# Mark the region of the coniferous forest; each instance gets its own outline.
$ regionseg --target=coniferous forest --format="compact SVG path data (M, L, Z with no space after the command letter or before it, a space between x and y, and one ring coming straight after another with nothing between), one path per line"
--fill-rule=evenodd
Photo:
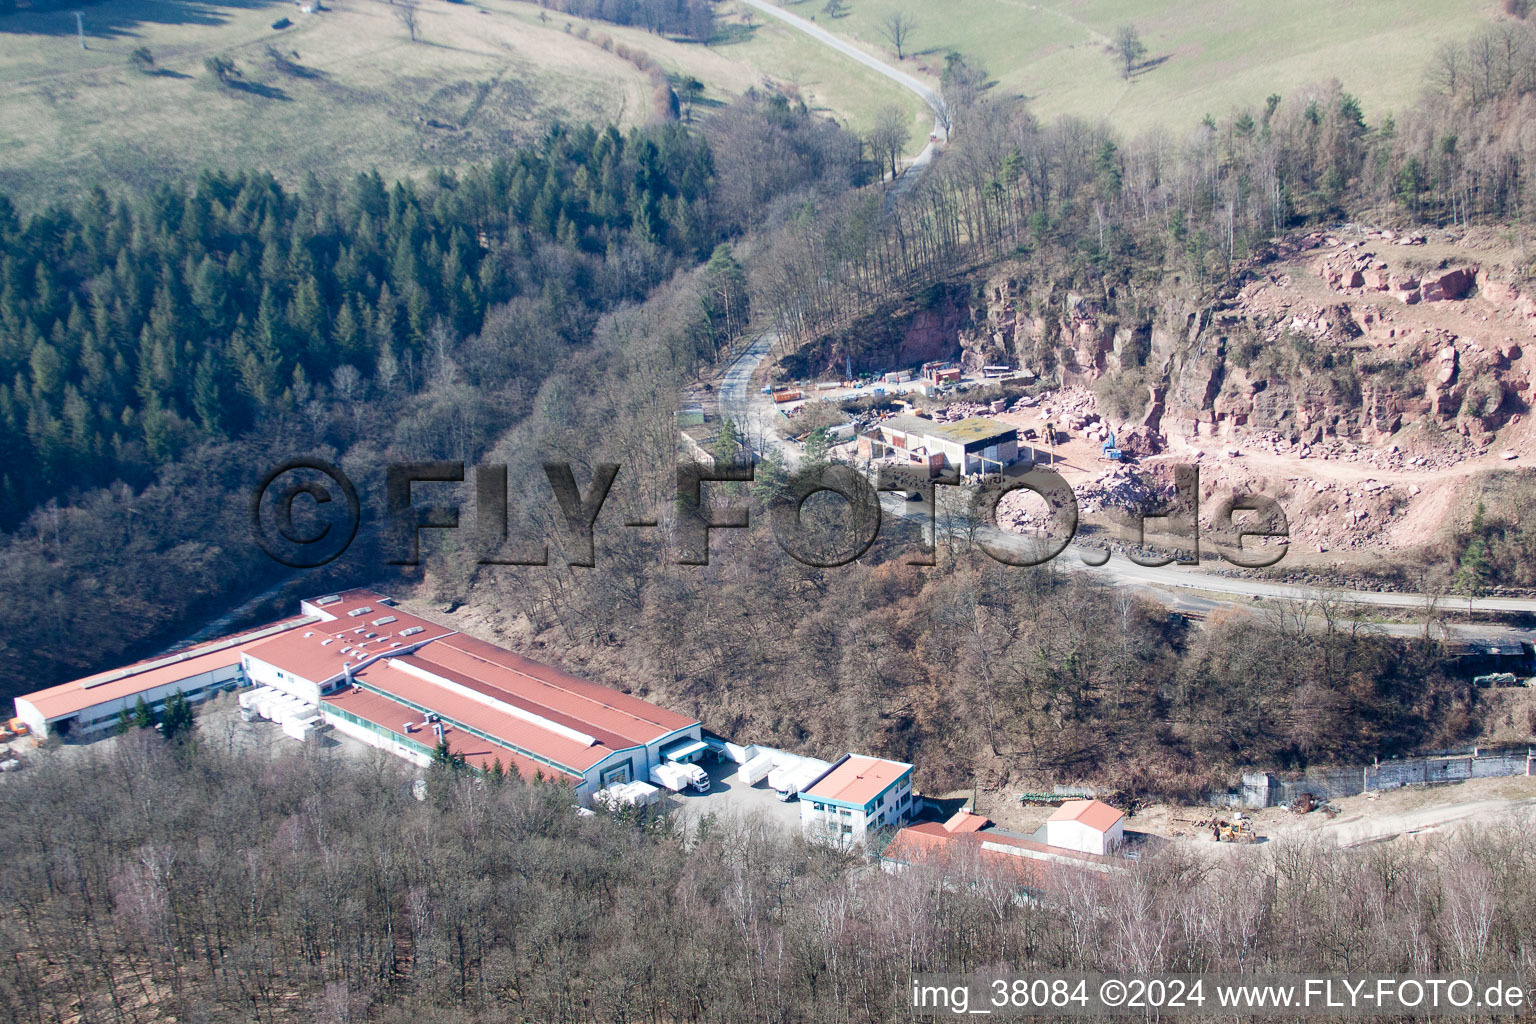
M706 142L675 127L629 134L589 128L552 130L542 144L456 178L442 173L425 182L384 182L375 172L343 187L284 188L267 174L202 175L186 189L167 185L148 197L112 196L99 188L78 205L24 216L0 198L0 466L1 525L12 528L39 501L121 480L136 487L199 443L241 435L275 410L305 405L316 382L343 386L367 377L414 392L430 350L477 331L488 309L518 297L537 297L563 314L563 343L574 345L594 314L619 302L638 300L681 263L706 256L721 232L711 224L706 200L713 171Z

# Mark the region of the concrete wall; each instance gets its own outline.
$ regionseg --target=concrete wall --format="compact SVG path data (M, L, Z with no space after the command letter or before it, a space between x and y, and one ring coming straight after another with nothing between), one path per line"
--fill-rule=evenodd
M430 764L430 756L422 753L372 729L357 725L323 709L323 717L336 731L423 767Z
M1243 775L1240 787L1224 792L1207 794L1207 801L1213 805L1256 808L1289 805L1303 793L1326 800L1407 786L1454 782L1477 778L1529 775L1533 773L1533 748L1486 749L1474 748L1460 754L1399 759L1355 768L1321 769L1308 772L1297 777L1285 778L1269 773L1251 773Z

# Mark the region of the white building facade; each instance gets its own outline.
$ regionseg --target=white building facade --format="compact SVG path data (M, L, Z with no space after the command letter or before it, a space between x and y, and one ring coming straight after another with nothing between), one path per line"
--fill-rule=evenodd
M799 794L802 828L807 836L820 841L846 846L865 843L875 833L882 829L899 827L910 818L913 808L912 778L913 766L905 763L850 754L843 757Z

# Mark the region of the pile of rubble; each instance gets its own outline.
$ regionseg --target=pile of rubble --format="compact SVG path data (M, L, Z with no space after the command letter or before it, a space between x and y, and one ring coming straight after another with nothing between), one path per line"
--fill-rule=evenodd
M1116 439L1118 448L1127 454L1139 458L1149 457L1161 453L1166 447L1166 439L1156 431L1146 425L1125 430L1118 434Z
M1039 533L1047 529L1052 517L1043 498L1028 490L1015 490L1007 493L998 501L995 520L1002 529L1023 534Z
M1470 293L1477 278L1478 268L1472 265L1420 274L1404 270L1391 273L1386 262L1377 258L1373 252L1354 249L1360 243L1352 243L1344 251L1320 258L1315 265L1316 273L1335 291L1386 292L1408 306L1419 302L1453 301L1463 299Z
M1080 429L1087 423L1097 421L1096 398L1089 388L1080 385L1065 387L1041 397L1038 403L1040 414L1059 428Z
M981 403L966 401L959 401L933 411L934 422L952 422L980 416L985 416L994 410L988 405Z
M1143 514L1176 496L1172 482L1165 483L1153 476L1138 471L1127 465L1120 464L1107 469L1092 479L1074 487L1081 514L1094 513L1106 511Z
M1340 439L1332 439L1315 443L1306 443L1276 431L1256 431L1231 442L1223 451L1230 457L1245 452L1291 456L1301 459L1363 463L1386 470L1441 470L1451 468L1477 452L1466 449L1465 445L1446 447L1428 447L1421 453L1412 452L1395 443L1380 447L1371 447ZM1196 458L1205 453L1195 450Z

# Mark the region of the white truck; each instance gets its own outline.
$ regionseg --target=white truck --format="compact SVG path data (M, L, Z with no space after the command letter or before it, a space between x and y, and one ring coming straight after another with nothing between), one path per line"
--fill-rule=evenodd
M737 773L737 779L747 786L754 786L770 775L774 767L772 754L764 752L753 757L743 764Z
M615 811L625 807L644 807L656 803L660 798L660 790L655 786L638 780L610 787L594 794L593 802Z
M708 774L700 765L692 763L680 763L675 765L687 775L690 785L700 793L710 792L710 780Z
M661 764L652 768L650 772L650 782L674 792L681 792L688 787L691 780L678 764Z
M783 759L768 775L769 786L774 789L779 800L788 801L796 799L800 790L806 787L829 767L829 763L815 758L803 758Z

